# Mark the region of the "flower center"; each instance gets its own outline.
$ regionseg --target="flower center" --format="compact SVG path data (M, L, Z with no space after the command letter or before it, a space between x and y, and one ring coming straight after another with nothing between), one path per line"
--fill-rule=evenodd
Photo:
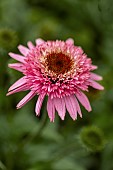
M56 75L63 74L71 70L72 66L72 62L73 63L70 57L66 55L61 53L59 53L55 54L57 53L53 53L48 55L46 60L48 67L48 69L56 74Z

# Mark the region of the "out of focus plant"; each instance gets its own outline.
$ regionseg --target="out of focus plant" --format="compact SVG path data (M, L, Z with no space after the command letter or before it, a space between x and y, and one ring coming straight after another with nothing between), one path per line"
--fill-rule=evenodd
M94 152L96 152L100 151L104 148L105 142L104 136L102 131L98 127L92 126L87 126L89 127L84 127L82 130L80 136L81 134L81 140L86 148Z
M15 48L18 42L18 38L17 34L14 30L10 29L6 28L8 29L4 28L5 29L1 28L0 31L0 47L4 48L2 49L11 50L13 48Z

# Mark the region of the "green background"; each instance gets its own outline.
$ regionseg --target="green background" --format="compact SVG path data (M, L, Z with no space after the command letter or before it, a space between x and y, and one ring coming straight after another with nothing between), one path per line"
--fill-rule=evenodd
M113 1L111 0L0 0L0 170L113 170ZM58 39L65 40L70 37L74 39L76 45L81 46L87 54L92 60L94 65L98 65L98 70L94 71L104 77L101 83L106 89L103 91L98 91L91 88L87 94L92 106L92 112L88 113L81 105L83 115L83 119L79 118L75 121L72 120L67 113L64 121L61 121L57 114L54 123L50 123L49 119L46 112L46 99L43 105L40 118L36 117L34 109L37 98L37 96L28 103L20 110L16 110L16 105L27 92L23 92L6 97L7 90L16 80L22 76L19 72L13 70L8 68L8 63L16 62L7 55L10 51L18 53L17 46L20 44L26 45L29 40L35 43L35 39L40 37L46 40L54 40Z

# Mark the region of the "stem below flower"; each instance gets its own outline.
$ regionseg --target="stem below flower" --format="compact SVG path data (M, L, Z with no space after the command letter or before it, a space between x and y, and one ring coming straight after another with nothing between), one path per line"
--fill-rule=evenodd
M45 107L43 108L45 109L41 112L43 112L41 121L40 122L40 127L35 128L37 127L34 128L36 129L32 130L32 132L23 140L22 145L24 145L33 141L36 137L40 136L41 133L46 126L48 118L47 116L47 112L45 108L47 107ZM44 106L45 106L45 104L44 102Z
M1 160L0 162L0 169L3 170L7 170L7 169L3 163L2 162Z
M43 115L41 123L39 128L37 129L35 128L33 132L27 137L26 141L27 143L32 141L36 138L34 137L40 136L41 133L45 127L48 119L47 120L48 116L47 118L47 112L43 113Z

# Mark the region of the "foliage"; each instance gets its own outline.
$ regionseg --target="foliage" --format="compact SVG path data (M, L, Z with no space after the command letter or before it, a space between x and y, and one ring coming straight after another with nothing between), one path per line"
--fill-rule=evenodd
M113 170L113 164L112 160L113 156L113 137L112 133L113 127L113 81L112 77L113 63L113 8L112 10L113 0L60 0L62 1L54 0L23 0L0 0L0 80L0 156L0 170L70 170ZM81 46L88 55L93 61L93 63L99 66L98 73L104 77L102 83L106 90L102 92L97 92L96 90L90 89L90 93L87 94L90 99L92 107L92 113L87 113L82 107L83 119L79 118L75 121L71 120L67 112L65 121L61 121L56 114L56 118L54 123L50 123L46 111L46 100L41 111L41 115L38 119L35 115L34 110L36 98L31 101L20 110L16 110L16 104L25 94L25 92L6 97L7 90L10 85L21 76L15 71L7 68L7 64L12 62L7 53L11 51L18 53L17 44L22 44L26 45L27 41L31 40L34 44L36 38L40 37L46 39L58 39L65 40L70 37L74 39L76 45ZM102 134L101 140L102 144L101 150L98 146L98 139L88 136L89 140L96 140L96 152L90 152L91 146L83 147L84 139L80 136L87 127L92 131L92 127L96 127L98 135ZM107 143L103 145L104 140ZM5 37L3 34L5 31Z

